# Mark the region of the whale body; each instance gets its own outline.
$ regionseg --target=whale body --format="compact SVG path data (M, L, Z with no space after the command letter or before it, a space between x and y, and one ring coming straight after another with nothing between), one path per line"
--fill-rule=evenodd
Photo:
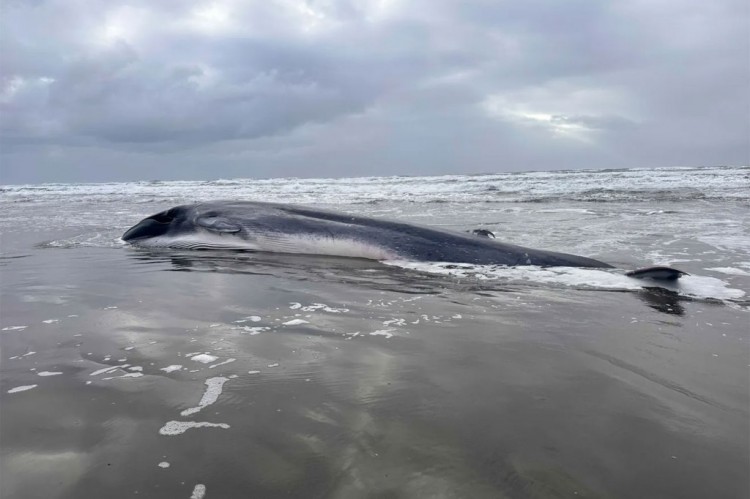
M122 235L124 241L137 246L191 249L242 249L258 251L357 257L379 260L392 259L482 264L593 267L605 268L611 265L593 259L561 253L527 248L477 236L399 222L357 216L292 205L241 201L218 201L189 205L178 206L144 219Z
M491 238L405 223L352 215L286 204L240 201L215 201L175 207L146 218L124 233L122 239L132 245L157 248L202 249L240 249L258 251L355 257L379 260L407 260L519 266L613 268L609 264L593 259L575 255L529 248L501 242ZM651 275L647 269L641 269L634 278L675 279L683 273L667 267L659 267L659 272Z

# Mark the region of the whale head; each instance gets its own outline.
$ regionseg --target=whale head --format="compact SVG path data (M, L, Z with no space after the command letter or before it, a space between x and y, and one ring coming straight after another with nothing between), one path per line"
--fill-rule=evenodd
M151 216L144 219L128 230L122 235L122 240L133 244L151 239L166 237L180 232L180 228L184 226L187 219L187 207L183 206L178 206Z
M257 249L253 242L257 231L252 229L252 222L256 214L245 206L242 218L232 213L231 205L203 204L178 206L145 218L129 229L121 236L122 240L136 246L182 248L203 248L207 249L220 248Z

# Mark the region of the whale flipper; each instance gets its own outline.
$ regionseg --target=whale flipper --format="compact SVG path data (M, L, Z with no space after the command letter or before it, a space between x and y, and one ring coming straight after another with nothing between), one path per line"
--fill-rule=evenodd
M232 233L240 232L242 228L240 225L225 218L212 216L208 216L204 217L200 217L196 219L196 224L206 229L217 232Z
M672 281L677 279L684 275L689 275L688 273L680 270L665 266L653 266L634 270L626 273L626 276L641 279L647 279L667 281Z

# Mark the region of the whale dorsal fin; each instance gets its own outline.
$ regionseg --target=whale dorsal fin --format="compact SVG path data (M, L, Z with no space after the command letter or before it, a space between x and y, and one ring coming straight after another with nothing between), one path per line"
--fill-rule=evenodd
M666 266L652 266L626 272L626 276L641 279L648 279L669 281L678 279L683 275L689 275L688 273Z
M215 232L228 233L235 233L241 231L241 226L223 217L209 216L196 218L196 224L204 228Z
M485 229L480 229L474 229L470 231L466 231L478 237L488 238L492 238L493 240L496 236L492 231Z

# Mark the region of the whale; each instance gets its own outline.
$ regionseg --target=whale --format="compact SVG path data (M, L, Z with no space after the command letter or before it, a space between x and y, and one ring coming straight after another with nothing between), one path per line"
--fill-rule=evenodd
M597 268L614 268L610 264L590 258L564 253L530 248L498 241L490 231L479 229L465 233L395 221L367 217L288 204L246 201L211 201L174 207L143 219L122 235L122 240L134 246L150 248L194 249L224 249L350 257L377 260L401 260L460 263L484 265ZM633 277L644 279L673 280L686 273L669 267L650 267L630 272Z

